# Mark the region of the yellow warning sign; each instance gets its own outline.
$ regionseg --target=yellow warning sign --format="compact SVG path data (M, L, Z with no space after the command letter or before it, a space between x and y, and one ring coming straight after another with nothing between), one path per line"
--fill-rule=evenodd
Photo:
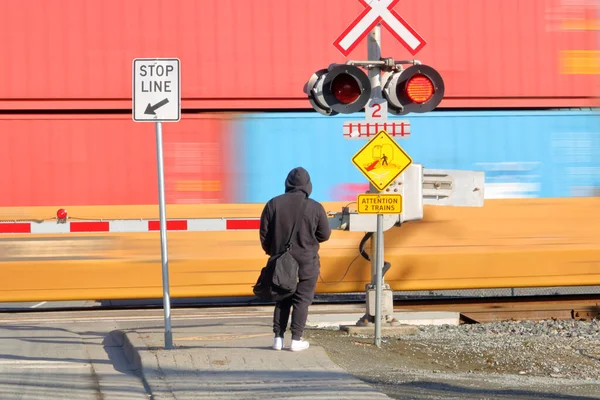
M358 205L357 210L359 214L400 214L402 211L402 196L398 194L359 194L357 201Z
M408 155L388 134L384 129L375 136L362 148L356 153L352 159L353 163L363 174L379 191L383 191L389 185L403 172L411 165L412 160Z

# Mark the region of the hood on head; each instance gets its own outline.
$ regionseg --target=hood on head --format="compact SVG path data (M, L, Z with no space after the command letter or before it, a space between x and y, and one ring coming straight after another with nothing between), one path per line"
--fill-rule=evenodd
M312 189L312 185L308 171L301 167L298 167L291 170L288 175L285 182L285 193L301 191L305 193L307 197L311 195Z

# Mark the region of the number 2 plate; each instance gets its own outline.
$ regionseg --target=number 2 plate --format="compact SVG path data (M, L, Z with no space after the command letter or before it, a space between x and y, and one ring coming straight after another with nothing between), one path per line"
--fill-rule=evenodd
M372 122L387 121L388 112L388 108L387 101L382 98L377 98L375 99L371 99L365 108L365 117L368 122Z

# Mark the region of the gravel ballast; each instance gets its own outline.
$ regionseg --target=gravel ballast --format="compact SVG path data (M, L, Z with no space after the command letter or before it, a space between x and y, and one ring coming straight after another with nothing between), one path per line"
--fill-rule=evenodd
M310 330L305 334L314 344L323 346L334 362L395 398L471 398L467 388L478 388L473 398L565 398L600 399L600 321L548 320L544 321L512 321L462 325L420 326L416 334L396 338L383 336L381 349L373 345L373 337L350 335L342 331ZM421 382L424 386L408 397L407 383Z
M469 365L473 367L469 371L497 372L583 379L600 379L600 321L557 321L551 320L539 322L526 321L518 322L502 322L454 326L422 326L418 335L405 338L409 343L426 340L430 346L428 352L434 356L438 353L449 357L444 365L455 370L466 370Z

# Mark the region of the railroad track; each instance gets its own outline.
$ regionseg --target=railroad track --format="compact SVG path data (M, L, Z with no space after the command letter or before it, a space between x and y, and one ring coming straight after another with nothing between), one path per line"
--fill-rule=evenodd
M466 298L430 298L394 299L394 307L395 311L459 311L462 323L479 323L506 320L530 320L535 321L551 319L564 320L589 320L600 317L600 294L592 295L553 295L506 297ZM364 295L358 294L319 296L311 308L312 312L327 313L357 313L364 312ZM232 301L213 299L191 299L185 302L171 305L172 308L207 309L224 308L241 312L245 309L255 310L264 308L269 309L271 304L249 298ZM95 310L162 309L162 304L153 299L153 303L143 304L79 307L11 309L2 310L1 313L35 313Z
M512 297L465 298L455 299L422 299L394 300L394 308L398 310L421 311L453 311L460 312L462 323L478 323L505 320L531 320L536 321L549 319L566 320L572 319L579 320L589 320L600 317L600 295L572 295Z

